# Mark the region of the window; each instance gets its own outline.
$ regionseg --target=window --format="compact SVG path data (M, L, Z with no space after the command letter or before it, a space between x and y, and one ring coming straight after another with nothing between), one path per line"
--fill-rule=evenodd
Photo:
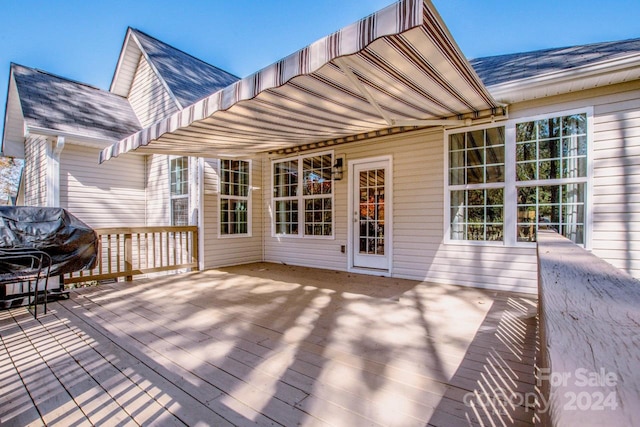
M250 162L239 160L220 160L220 188L219 195L220 217L220 235L250 235Z
M176 226L184 226L189 224L189 176L188 157L169 158L170 190L171 225Z
M538 229L551 228L578 244L585 244L587 190L588 186L588 112L578 112L538 118L534 120L513 120L507 126L446 133L448 155L447 176L448 181L447 194L449 204L446 213L448 225L448 241L497 241L509 244L521 242L535 242Z
M505 127L499 127L449 134L449 172L450 222L450 240L503 241L504 186L505 154Z
M333 163L333 153L322 153L273 162L274 220L274 229L276 235L326 237L333 237L333 182L331 174Z
M518 221L517 241L535 241L537 230L541 228L550 228L579 244L584 244L585 216L585 193L587 178L587 113L581 113L532 121L516 123L516 168Z

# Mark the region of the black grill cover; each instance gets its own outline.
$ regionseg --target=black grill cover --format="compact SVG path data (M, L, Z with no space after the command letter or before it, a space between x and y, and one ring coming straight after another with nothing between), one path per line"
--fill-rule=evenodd
M81 270L94 268L97 262L98 246L98 237L94 230L62 208L51 208L12 206L0 206L0 248L34 248L47 253L51 257L52 262L50 275L54 276Z

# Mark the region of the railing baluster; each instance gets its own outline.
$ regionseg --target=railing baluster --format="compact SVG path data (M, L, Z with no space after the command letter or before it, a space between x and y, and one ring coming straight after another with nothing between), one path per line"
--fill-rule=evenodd
M132 271L133 271L132 235L131 233L126 233L128 234L124 234L124 257L125 273L130 273L125 276L125 281L132 281L133 279Z
M136 244L137 260L137 264L134 268L137 266L138 268L139 269L140 269L141 261L141 237L140 233L136 233Z
M107 235L108 245L108 252L107 267L108 273L112 273L112 249L113 251L112 244L112 240L113 240L111 235L109 235L108 237Z

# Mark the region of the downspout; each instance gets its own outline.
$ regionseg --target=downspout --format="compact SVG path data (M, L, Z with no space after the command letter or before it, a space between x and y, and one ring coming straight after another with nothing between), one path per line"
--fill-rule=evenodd
M47 187L47 200L46 207L60 207L60 160L61 154L65 146L65 138L62 136L58 136L55 141L52 141L50 154L48 160Z

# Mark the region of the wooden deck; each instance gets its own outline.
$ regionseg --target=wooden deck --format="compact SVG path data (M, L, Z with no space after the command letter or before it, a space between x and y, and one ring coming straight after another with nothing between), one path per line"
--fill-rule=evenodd
M73 290L71 299L49 304L49 312L36 320L23 308L0 311L0 426L171 425L397 426L532 425L533 409L528 403L534 391L533 356L535 347L536 301L531 296L264 263Z

